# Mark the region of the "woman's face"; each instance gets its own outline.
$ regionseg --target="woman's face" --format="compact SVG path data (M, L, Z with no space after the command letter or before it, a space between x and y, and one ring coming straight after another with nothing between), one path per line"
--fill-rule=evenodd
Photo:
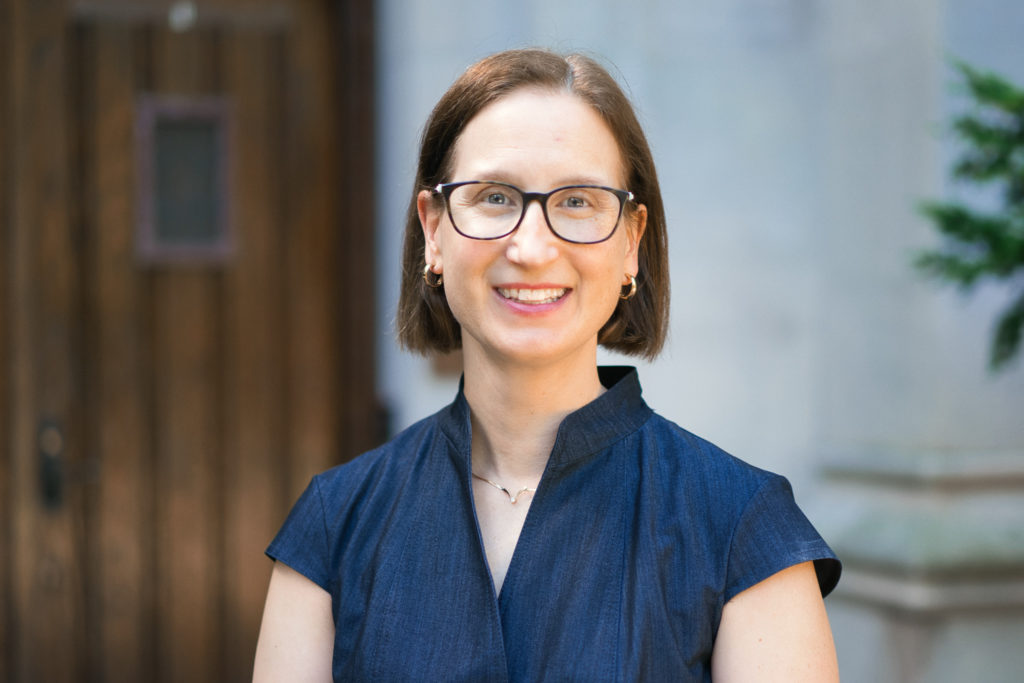
M446 299L461 328L465 354L482 353L496 362L538 364L576 360L591 362L596 357L597 333L614 311L623 283L637 271L637 250L646 220L645 207L625 211L611 239L595 244L573 244L560 239L547 226L541 205L532 202L516 232L496 240L474 240L456 233L441 203L423 191L417 201L426 240L426 258L443 276ZM615 139L606 124L590 106L569 93L522 88L485 107L467 124L454 149L452 182L483 180L507 182L527 192L546 192L565 185L588 184L625 189L624 168Z

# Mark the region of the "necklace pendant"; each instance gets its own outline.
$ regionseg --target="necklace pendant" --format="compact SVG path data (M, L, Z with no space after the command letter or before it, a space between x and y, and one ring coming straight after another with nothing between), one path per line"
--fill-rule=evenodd
M536 490L526 487L522 487L513 497L506 489L505 491L509 496L511 504L516 504L518 499L522 494L527 492L532 493Z
M535 493L536 489L527 487L523 487L514 495L506 488L495 482L485 478L475 473L471 473L473 477L478 479L505 493L508 497L511 504L515 505L520 497L523 493Z

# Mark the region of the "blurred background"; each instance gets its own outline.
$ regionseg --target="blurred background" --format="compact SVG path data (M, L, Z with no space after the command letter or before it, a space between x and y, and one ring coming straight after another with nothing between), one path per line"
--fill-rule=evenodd
M639 368L646 398L655 410L754 464L789 476L799 501L845 562L844 580L828 602L844 681L1011 681L1024 671L1024 376L1020 361L995 374L987 369L992 324L1008 298L1006 288L988 284L967 295L928 280L912 264L916 252L940 242L918 207L926 199L959 198L985 205L994 198L951 181L950 170L961 148L949 124L969 103L952 58L1024 83L1024 5L1014 0L719 0L557 1L282 0L159 2L117 0L0 0L0 680L247 680L270 563L261 553L311 474L349 458L451 401L458 383L458 359L422 359L398 351L393 334L401 237L421 127L435 101L468 64L496 50L536 45L594 55L615 74L633 99L655 155L668 216L673 289L671 334L664 354ZM601 362L637 364L608 353Z

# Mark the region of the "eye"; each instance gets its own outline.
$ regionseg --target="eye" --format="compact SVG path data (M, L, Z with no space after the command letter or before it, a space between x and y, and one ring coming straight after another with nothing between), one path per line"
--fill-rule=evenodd
M498 184L475 183L460 187L460 197L463 197L467 205L489 210L506 209L518 206L519 202L518 195L514 189Z
M573 196L567 197L564 201L565 206L568 208L585 208L588 204L588 200L584 197L575 195Z
M559 209L576 213L596 210L602 203L602 199L600 190L596 188L580 187L567 188L557 194L553 197L555 205Z

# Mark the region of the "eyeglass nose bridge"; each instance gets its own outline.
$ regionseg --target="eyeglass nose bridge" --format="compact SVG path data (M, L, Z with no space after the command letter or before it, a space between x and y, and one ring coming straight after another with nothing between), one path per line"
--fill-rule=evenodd
M518 190L522 198L523 203L521 215L513 228L505 236L513 234L520 228L525 218L531 203L536 202L540 205L546 226L552 234L560 239L564 239L556 232L551 223L548 213L547 203L550 197L554 195L558 190L557 189L547 193L537 192L527 192L522 190Z

